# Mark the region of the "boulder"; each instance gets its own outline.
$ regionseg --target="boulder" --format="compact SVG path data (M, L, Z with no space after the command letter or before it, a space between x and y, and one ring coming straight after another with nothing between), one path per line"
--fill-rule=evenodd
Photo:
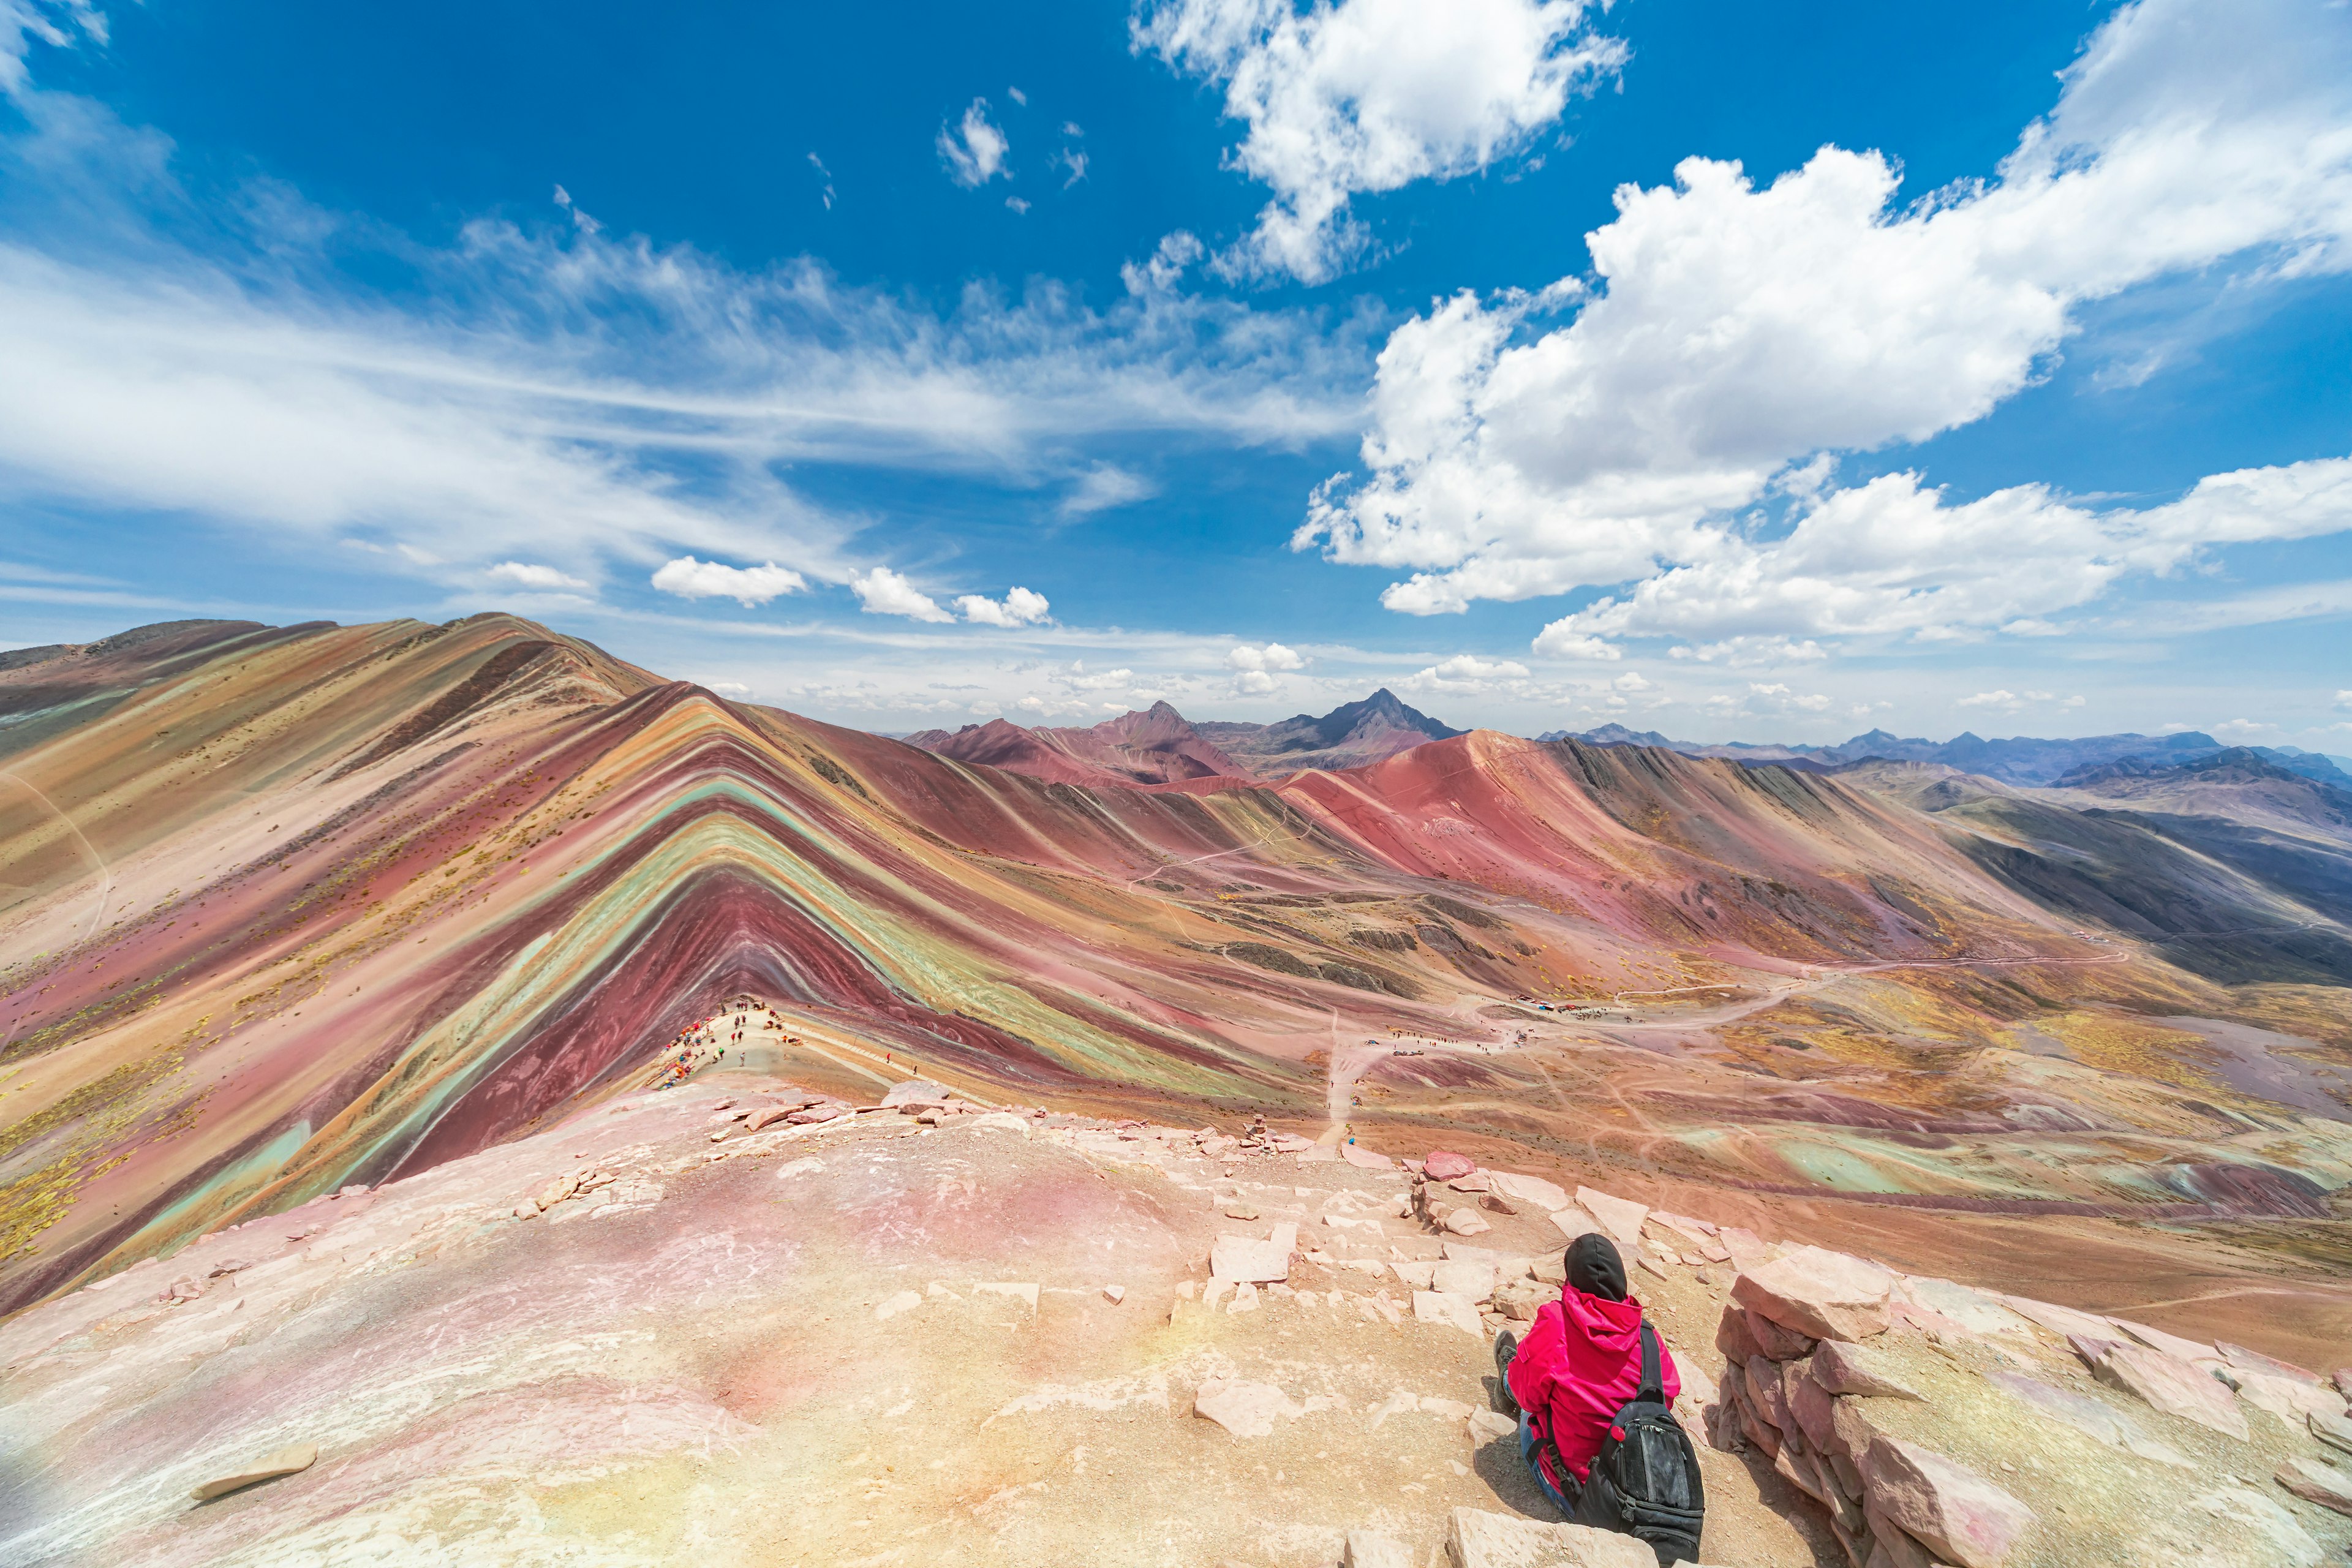
M2298 1458L2287 1459L2273 1475L2277 1483L2294 1496L2352 1517L2352 1474L2329 1464Z
M1829 1450L1832 1454L1847 1456L1859 1470L1860 1462L1884 1434L1863 1402L1852 1397L1839 1397L1832 1402L1832 1419L1834 1440Z
M1866 1561L1868 1568L1941 1568L1928 1550L1865 1500L1864 1510L1865 1522L1872 1546Z
M1192 1415L1221 1426L1237 1439L1270 1436L1276 1420L1295 1420L1304 1414L1304 1408L1274 1385L1244 1380L1217 1378L1203 1382L1195 1392Z
M1575 1195L1576 1203L1595 1218L1602 1229L1622 1247L1638 1246L1643 1223L1649 1212L1647 1205L1623 1199L1580 1185Z
M1759 1415L1785 1434L1797 1425L1786 1403L1780 1366L1759 1356L1748 1362L1744 1367L1748 1393Z
M1748 1315L1740 1309L1727 1306L1719 1320L1714 1341L1715 1347L1726 1356L1727 1363L1734 1365L1743 1364L1749 1357L1765 1355L1764 1349L1748 1327Z
M1275 1226L1269 1238L1262 1241L1240 1236L1220 1236L1213 1245L1211 1261L1213 1279L1258 1283L1287 1280L1290 1258L1296 1247L1297 1226L1287 1222Z
M1528 1202L1549 1213L1570 1207L1570 1200L1567 1193L1554 1183L1517 1173L1490 1171L1486 1173L1491 1190L1504 1198Z
M2137 1395L2158 1410L2184 1418L2243 1441L2251 1441L2251 1431L2231 1391L2206 1373L2158 1352L2136 1345L2116 1345L2105 1352L2092 1367L2100 1381Z
M319 1451L314 1445L296 1445L282 1448L247 1467L207 1480L192 1489L191 1496L196 1502L205 1502L249 1486L304 1471L316 1462Z
M1568 1523L1549 1523L1465 1508L1455 1508L1449 1516L1445 1550L1452 1568L1657 1568L1654 1552L1633 1537Z
M1412 1551L1392 1538L1366 1531L1351 1531L1346 1535L1339 1568L1420 1568Z
M1825 1453L1834 1451L1838 1446L1834 1429L1832 1398L1804 1363L1788 1363L1792 1373L1783 1384L1783 1396L1790 1414L1812 1447ZM1805 1368L1807 1375L1795 1375L1798 1368Z
M1493 1297L1494 1306L1505 1316L1517 1322L1532 1322L1543 1305L1560 1300L1560 1293L1557 1288L1531 1279L1512 1281L1496 1288ZM1686 1367L1684 1373L1685 1384L1690 1380Z
M1742 1306L1784 1327L1816 1339L1855 1341L1883 1332L1889 1327L1888 1303L1895 1280L1887 1271L1862 1259L1812 1247L1801 1247L1740 1274L1734 1281L1732 1295Z
M1452 1326L1484 1340L1485 1328L1475 1300L1464 1296L1433 1290L1414 1290L1412 1300L1414 1316L1418 1321Z
M1814 1352L1818 1342L1813 1338L1784 1327L1758 1312L1742 1311L1747 1331L1767 1358L1778 1362L1800 1360Z
M1827 1394L1894 1398L1922 1403L1924 1397L1898 1375L1894 1357L1881 1347L1830 1340L1822 1342L1807 1363L1811 1377Z
M1431 1152L1423 1163L1423 1173L1432 1180L1449 1181L1468 1175L1476 1169L1475 1162L1464 1155L1448 1151L1435 1150Z
M2023 1534L2036 1522L2033 1514L2011 1493L1940 1454L1881 1434L1860 1460L1868 1501L1883 1515L1948 1561L1969 1568L2001 1568Z

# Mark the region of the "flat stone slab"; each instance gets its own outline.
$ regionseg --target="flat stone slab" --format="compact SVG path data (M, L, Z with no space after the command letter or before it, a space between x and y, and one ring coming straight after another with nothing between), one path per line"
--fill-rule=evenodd
M1271 1436L1276 1420L1295 1420L1304 1414L1304 1407L1274 1385L1239 1379L1213 1379L1202 1383L1195 1392L1192 1414L1222 1426L1236 1438L1251 1438Z
M1454 1326L1484 1340L1485 1329L1475 1300L1465 1296L1435 1290L1415 1290L1413 1294L1413 1310L1417 1321Z
M1895 1280L1888 1271L1860 1258L1814 1247L1799 1247L1742 1273L1734 1281L1732 1296L1742 1306L1783 1327L1817 1340L1855 1341L1884 1332L1890 1326L1889 1301Z
M1296 1248L1297 1226L1286 1222L1274 1227L1272 1234L1265 1241L1234 1236L1219 1237L1212 1247L1211 1273L1213 1279L1256 1283L1285 1282L1288 1278L1290 1258Z
M2294 1495L2352 1517L2352 1473L2322 1462L2297 1458L2286 1460L2273 1475L2277 1483Z
M1536 1205L1549 1214L1566 1208L1571 1204L1569 1194L1556 1184L1522 1173L1489 1170L1486 1173L1491 1190L1507 1199L1521 1200Z
M1656 1557L1650 1548L1633 1537L1570 1523L1550 1523L1459 1507L1449 1514L1446 1551L1451 1568L1656 1568Z
M1340 1561L1340 1568L1422 1568L1411 1549L1391 1537L1368 1531L1349 1531L1347 1535Z
M2231 1391L2207 1373L2153 1350L2129 1344L2109 1346L2093 1364L2094 1375L2103 1382L2137 1395L2156 1409L2186 1419L2243 1442L2251 1441L2251 1429Z
M1600 1227L1622 1246L1629 1247L1639 1245L1642 1224L1650 1212L1647 1205L1617 1197L1590 1187L1579 1186L1575 1195L1575 1203L1598 1221Z

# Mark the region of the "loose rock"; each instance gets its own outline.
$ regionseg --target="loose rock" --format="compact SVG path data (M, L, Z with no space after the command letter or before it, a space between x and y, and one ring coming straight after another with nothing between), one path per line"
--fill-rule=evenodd
M1304 1406L1291 1400L1278 1388L1266 1384L1234 1379L1213 1379L1202 1383L1195 1392L1192 1415L1221 1426L1238 1439L1270 1436L1276 1419L1295 1420L1304 1414Z
M1445 1550L1454 1568L1657 1568L1653 1550L1633 1537L1568 1523L1554 1524L1459 1507L1450 1513Z
M249 1486L304 1471L316 1462L319 1451L313 1445L296 1445L283 1448L242 1469L200 1483L190 1494L196 1502L205 1502Z
M2352 1474L2328 1464L2297 1458L2288 1459L2275 1473L2275 1481L2294 1495L2352 1517Z

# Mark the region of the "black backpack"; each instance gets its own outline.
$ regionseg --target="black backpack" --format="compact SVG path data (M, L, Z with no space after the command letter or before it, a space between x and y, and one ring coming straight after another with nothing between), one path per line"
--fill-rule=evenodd
M1642 1355L1641 1383L1633 1399L1620 1409L1591 1465L1574 1515L1577 1523L1632 1535L1652 1547L1662 1568L1680 1561L1697 1562L1705 1504L1701 1474L1694 1447L1665 1401L1659 1347L1654 1331L1645 1320L1639 1329Z

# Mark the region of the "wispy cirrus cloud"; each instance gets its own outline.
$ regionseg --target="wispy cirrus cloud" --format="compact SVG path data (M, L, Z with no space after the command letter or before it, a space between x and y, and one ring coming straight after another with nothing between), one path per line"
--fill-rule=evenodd
M27 89L18 100L30 127L0 145L0 495L53 504L189 518L244 534L367 548L383 570L455 591L492 581L501 563L536 563L577 584L637 577L676 559L771 563L813 581L845 584L865 567L857 537L874 521L816 503L785 472L851 465L953 474L1013 495L1049 482L1090 444L1145 434L1216 447L1294 447L1341 434L1355 417L1369 356L1363 329L1148 287L1097 308L1047 284L1013 301L974 289L941 311L885 290L845 287L813 261L745 272L695 250L592 229L561 208L544 226L485 217L440 247L310 205L279 185L195 194L179 185L169 142L84 100ZM1149 482L1101 461L1085 466L1072 499L1081 510L1142 499ZM362 280L379 263L418 284L394 297Z

